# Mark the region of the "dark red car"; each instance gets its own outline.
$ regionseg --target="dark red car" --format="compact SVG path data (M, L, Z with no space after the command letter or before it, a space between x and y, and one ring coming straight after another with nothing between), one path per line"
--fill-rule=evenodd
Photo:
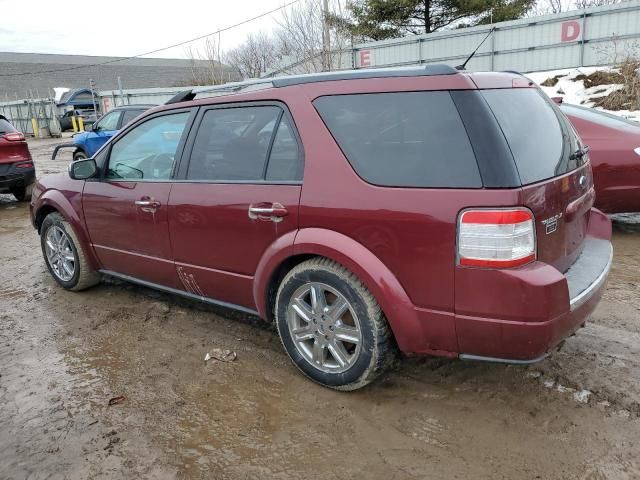
M561 103L560 108L569 119L586 145L590 148L589 152L593 170L596 193L595 206L605 212L610 213L640 212L640 124L614 115L592 109L569 104Z
M273 79L185 93L143 115L116 136L91 159L71 163L69 174L43 177L37 185L32 203L33 224L40 234L45 261L56 282L69 290L80 290L98 283L101 274L255 314L276 324L285 349L299 370L323 385L346 390L364 386L384 370L397 348L404 353L519 363L536 362L583 324L602 296L612 257L610 220L592 207L594 196L591 169L584 147L556 106L525 78L511 73L461 73L446 65L406 69L366 70Z
M31 155L27 143L23 134L17 131L13 125L4 116L0 115L0 194L5 193L11 193L19 201L24 201L30 199L32 186L35 181L35 170Z

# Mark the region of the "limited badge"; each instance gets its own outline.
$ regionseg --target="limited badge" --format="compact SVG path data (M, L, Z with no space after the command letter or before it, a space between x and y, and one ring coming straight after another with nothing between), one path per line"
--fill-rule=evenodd
M558 222L562 217L562 213L558 214L548 218L541 221L545 226L547 235L552 233L556 231L558 226Z

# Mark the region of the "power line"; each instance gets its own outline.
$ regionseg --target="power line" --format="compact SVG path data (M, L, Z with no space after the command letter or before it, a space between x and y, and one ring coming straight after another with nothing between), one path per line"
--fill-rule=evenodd
M168 46L160 48L150 51L127 57L122 57L98 63L92 64L79 65L74 67L62 68L49 70L26 72L7 74L0 74L0 77L9 77L62 72L76 70L86 68L97 67L124 61L149 55L190 43L221 33L264 17L286 8L301 1L302 0L293 0L279 7L251 18L247 19L235 24L225 27L216 31Z

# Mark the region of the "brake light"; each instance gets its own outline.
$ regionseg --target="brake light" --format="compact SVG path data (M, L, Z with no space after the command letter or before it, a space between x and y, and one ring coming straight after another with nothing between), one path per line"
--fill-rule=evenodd
M12 141L24 141L25 139L24 135L22 133L18 132L9 132L11 133L7 133L2 136L5 140Z
M536 256L534 217L528 209L502 209L468 210L461 213L459 217L458 228L458 263L463 266L498 268L510 268L524 265L534 260Z
M34 167L33 163L29 162L27 163L20 163L15 165L16 168L34 168Z

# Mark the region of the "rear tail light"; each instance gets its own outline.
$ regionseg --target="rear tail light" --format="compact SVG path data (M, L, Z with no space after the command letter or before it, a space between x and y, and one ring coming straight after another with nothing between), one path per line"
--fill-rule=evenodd
M20 163L15 165L16 168L34 168L34 167L33 163L29 162L25 163Z
M460 214L458 225L458 263L463 266L498 268L509 268L524 265L535 260L536 254L534 216L528 209L500 209L466 210Z
M5 140L12 141L24 141L25 139L24 135L22 133L18 132L11 132L3 135L2 136Z

